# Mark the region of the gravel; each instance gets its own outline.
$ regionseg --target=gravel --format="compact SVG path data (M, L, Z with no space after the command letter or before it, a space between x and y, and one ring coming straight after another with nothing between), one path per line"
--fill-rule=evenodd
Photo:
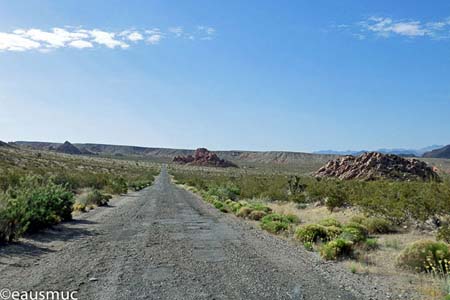
M151 188L112 200L110 207L101 207L76 217L74 221L65 223L45 232L22 239L17 243L0 248L0 289L43 291L55 290L78 291L78 299L296 299L318 300L323 299L396 299L388 296L389 291L367 277L355 276L347 270L337 269L319 259L316 254L308 252L294 243L268 234L230 215L223 214L202 201L196 196L172 184L164 167Z

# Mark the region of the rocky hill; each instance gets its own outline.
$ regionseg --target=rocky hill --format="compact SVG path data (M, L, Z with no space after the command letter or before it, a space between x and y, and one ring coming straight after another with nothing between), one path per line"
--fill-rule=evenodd
M205 148L198 148L194 153L194 155L180 156L174 156L173 162L184 164L200 166L226 167L237 167L237 165L229 161L220 158L214 153L209 151Z
M423 154L423 157L430 158L445 158L450 159L450 145L447 145L447 146L437 149L427 152Z
M81 150L76 147L68 141L66 141L66 142L56 148L55 151L61 153L76 155L80 155L83 154Z
M2 147L11 148L12 146L7 143L4 142L0 140L0 147Z
M439 177L435 171L424 162L414 159L408 159L392 154L385 154L374 152L369 152L358 156L347 156L336 159L329 162L315 173L315 177L326 177L342 179L357 179L368 180L383 179L406 180L439 180Z

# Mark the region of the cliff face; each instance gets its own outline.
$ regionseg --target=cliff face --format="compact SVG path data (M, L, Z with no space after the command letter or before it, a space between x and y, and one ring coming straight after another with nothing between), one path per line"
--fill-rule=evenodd
M329 162L315 173L315 177L326 177L342 179L357 179L368 180L383 179L406 180L439 180L438 174L424 162L414 159L406 159L396 155L388 154L383 154L375 152L368 152L356 157L354 156L347 156L336 159Z

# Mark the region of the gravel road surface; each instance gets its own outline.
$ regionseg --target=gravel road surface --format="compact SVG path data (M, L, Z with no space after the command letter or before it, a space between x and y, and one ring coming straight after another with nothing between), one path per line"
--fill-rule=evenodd
M172 184L164 167L151 188L112 200L110 207L102 207L76 217L74 221L62 224L42 233L23 239L18 243L0 248L0 289L43 291L64 290L76 290L78 299L121 299L326 299L379 299L365 296L357 290L336 280L315 260L311 260L312 254L292 243L256 229L233 216L223 214L203 202L197 196Z

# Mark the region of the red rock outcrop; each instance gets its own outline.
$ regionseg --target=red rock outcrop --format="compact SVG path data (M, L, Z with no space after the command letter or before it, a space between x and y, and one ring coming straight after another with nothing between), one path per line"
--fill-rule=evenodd
M194 153L194 155L178 156L174 157L173 162L182 164L186 164L200 166L226 167L238 167L234 163L221 159L214 153L209 151L205 148L198 148Z

